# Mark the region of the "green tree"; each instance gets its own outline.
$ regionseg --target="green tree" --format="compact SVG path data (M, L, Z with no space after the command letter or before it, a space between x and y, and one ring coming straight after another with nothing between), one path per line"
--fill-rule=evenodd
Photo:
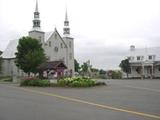
M100 69L99 72L99 74L106 74L106 71L102 69Z
M0 55L4 52L0 51Z
M119 65L122 70L122 71L126 73L128 79L128 75L130 72L130 64L128 59L124 59L126 60L122 60L120 64L121 65Z
M122 77L122 73L119 71L112 71L112 79L121 79Z
M42 63L46 61L46 57L45 56L44 51L41 44L40 45L39 41L33 38L29 37L22 37L21 39L20 37L19 43L17 47L17 52L15 53L16 57L15 64L16 62L17 67L18 67L23 70L23 71L29 75L31 74L29 73L34 73L34 74L38 72L37 69L38 66Z
M85 61L81 66L81 68L83 75L88 74L88 65Z
M80 68L80 65L76 59L74 59L75 71L75 72L79 72Z

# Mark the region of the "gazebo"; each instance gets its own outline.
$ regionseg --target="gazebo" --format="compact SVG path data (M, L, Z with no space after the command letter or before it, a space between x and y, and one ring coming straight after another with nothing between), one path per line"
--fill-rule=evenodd
M59 78L64 76L64 70L67 69L66 65L62 62L64 61L49 61L51 62L46 62L41 64L38 68L40 75L43 76L45 71L47 73L47 77L48 79L48 74L50 74L54 76L55 78Z

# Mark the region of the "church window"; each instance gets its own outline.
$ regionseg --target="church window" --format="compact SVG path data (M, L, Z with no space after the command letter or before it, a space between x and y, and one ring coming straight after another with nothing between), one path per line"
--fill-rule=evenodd
M54 50L56 52L58 52L58 47L55 47Z
M61 44L61 48L63 48L63 44L61 42L60 46Z
M57 39L57 34L55 34L55 39Z
M69 55L70 61L72 58L72 53L70 53Z
M71 48L71 40L69 43L69 47Z
M51 41L49 41L49 47L51 47Z

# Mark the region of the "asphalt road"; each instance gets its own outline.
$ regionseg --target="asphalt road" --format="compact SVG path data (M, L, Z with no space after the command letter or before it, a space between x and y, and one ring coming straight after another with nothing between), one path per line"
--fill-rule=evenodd
M160 119L160 80L107 80L108 86L88 88L48 88L18 87L18 85L10 84L0 84L0 120L156 120Z

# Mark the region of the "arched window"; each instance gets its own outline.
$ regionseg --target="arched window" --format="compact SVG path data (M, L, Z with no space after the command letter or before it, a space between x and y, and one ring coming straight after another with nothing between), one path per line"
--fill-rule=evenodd
M49 47L51 47L51 41L49 41Z
M61 48L63 48L63 44L62 43L60 44Z
M58 47L55 47L54 50L56 52L58 52Z

